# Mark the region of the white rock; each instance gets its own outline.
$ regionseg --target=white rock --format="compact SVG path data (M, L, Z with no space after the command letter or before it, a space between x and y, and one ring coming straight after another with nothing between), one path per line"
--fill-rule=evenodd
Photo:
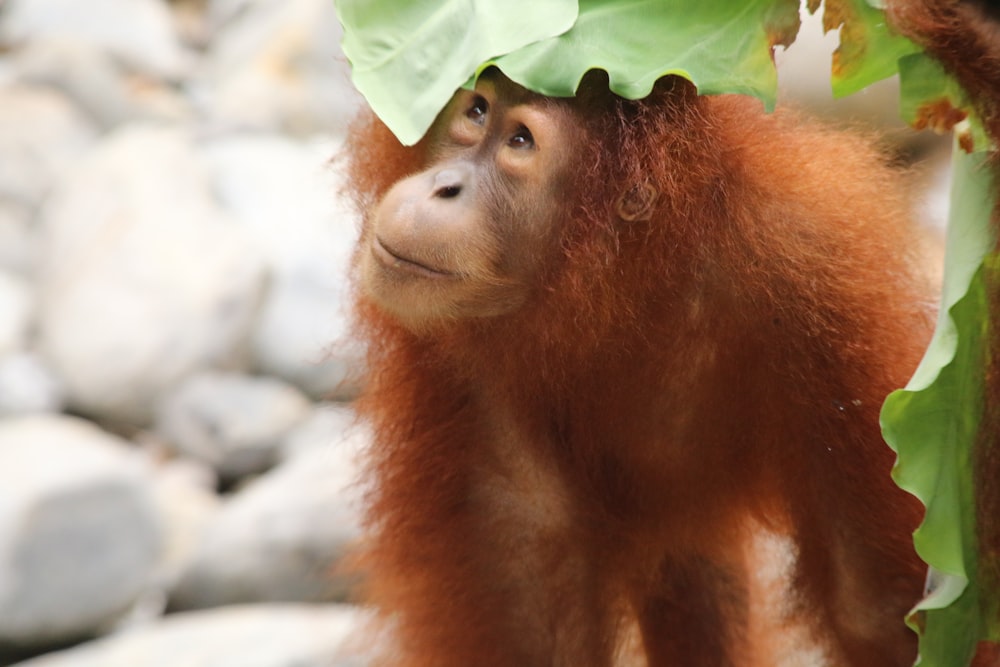
M0 357L20 350L26 346L33 313L33 298L32 289L27 281L12 274L0 270Z
M353 380L360 362L361 351L347 339L348 305L347 279L350 257L357 235L357 214L340 193L341 175L328 165L339 144L331 141L298 142L271 135L230 137L213 143L205 150L221 202L254 236L271 269L272 280L252 339L256 366L262 372L282 377L300 386L314 397L348 398L357 392Z
M138 597L153 573L161 542L159 520L148 488L150 477L146 468L129 452L124 442L80 420L64 417L26 417L0 420L0 645L37 646L78 638L93 632L120 616Z
M186 72L187 58L174 31L171 17L165 3L157 0L89 0L83 3L76 0L7 0L4 19L0 29L0 42L11 45L53 38L73 37L97 44L134 69L172 79L178 78Z
M116 132L68 178L44 211L45 238L39 298L40 350L65 382L70 405L82 412L140 425L150 421L157 398L198 369L215 366L238 367L245 361L250 328L261 298L264 266L248 234L224 214L215 201L209 179L197 157L191 137L185 131L151 127L135 127Z
M323 449L335 446L347 439L358 441L351 446L357 451L369 436L364 427L357 419L356 413L349 405L329 403L322 403L315 406L311 414L290 431L282 445L281 457L283 461L315 449Z
M187 609L245 602L278 601L328 601L342 599L354 582L354 578L335 573L335 565L360 534L356 455L360 443L356 440L345 440L330 447L305 452L249 485L230 500L206 529L203 541L171 597L173 608Z
M255 377L231 373L208 372L193 376L167 395L161 403L156 417L156 431L163 440L182 454L208 464L215 468L223 479L230 481L267 470L276 462L282 441L290 430L309 415L311 404L299 390L275 378Z
M35 228L31 223L32 207L0 198L0 270L10 271L22 275L32 275L35 271L38 259L38 241Z
M169 8L172 14L177 33L182 42L192 48L203 50L209 43L207 0L172 0L169 4Z
M96 132L87 119L63 96L56 92L42 88L19 85L0 89L0 196L30 208L38 205L51 189L55 180L64 174L96 140Z
M201 90L211 114L220 122L258 128L281 129L300 135L321 132L343 133L360 106L361 99L350 83L348 66L340 48L341 28L335 14L333 2L326 0L261 0L234 3L224 0L211 2L209 18L215 34L210 48Z
M155 624L109 637L71 649L19 663L16 667L361 667L368 664L361 656L362 647L357 646L355 634L366 618L366 614L358 609L340 605L268 605L237 607L172 615Z
M0 417L33 413L55 413L61 411L64 405L64 393L61 384L41 358L36 354L29 352L21 352L0 357Z
M105 129L112 128L130 121L144 120L159 120L184 121L193 117L193 109L177 89L168 83L151 76L132 73L98 44L75 38L52 38L28 43L13 55L20 77L24 80L47 85L63 91Z
M220 498L207 482L214 479L214 472L208 467L189 459L175 459L160 466L156 471L156 481L153 489L160 513L163 517L166 534L165 546L159 570L159 578L165 591L174 586L183 568L193 556L206 527L222 506Z

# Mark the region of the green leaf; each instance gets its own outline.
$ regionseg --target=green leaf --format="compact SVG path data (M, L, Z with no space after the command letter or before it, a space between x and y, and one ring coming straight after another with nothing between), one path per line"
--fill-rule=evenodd
M906 38L891 32L888 26L883 12L873 0L826 0L824 6L823 24L826 31L840 29L840 45L833 54L832 75L832 84L834 97L843 97L854 93L876 82L897 74L899 58L920 51L920 47Z
M585 73L593 68L607 71L611 89L623 97L635 99L647 96L656 80L667 74L677 74L694 82L702 94L745 93L761 98L770 109L775 104L776 78L771 49L776 44L789 45L799 29L798 0L756 0L697 2L686 0L581 0L578 20L571 30L492 61L510 78L531 89L552 96L572 96Z
M979 611L978 592L974 587L967 587L968 582L962 577L952 577L938 572L932 568L931 577L940 587L921 603L910 622L921 629L920 660L916 663L921 667L956 667L968 665L976 648L983 626Z
M373 109L404 143L416 143L453 94L486 59L516 50L535 41L560 34L572 26L577 16L577 0L505 0L501 2L486 0L338 0L335 8L344 27L343 50L352 65L354 83Z
M776 92L776 75L772 58L772 46L791 44L799 28L798 0L580 0L504 0L338 0L338 14L345 27L344 50L352 64L354 81L373 109L405 144L417 141L459 86L494 63L510 78L535 91L554 96L573 96L581 78L590 68L608 71L612 90L627 98L647 96L658 77L674 73L692 80L702 93L745 93L757 96L773 108Z
M928 509L923 523L913 536L917 551L931 567L936 590L919 604L910 620L922 633L920 642L921 664L927 667L953 667L974 650L976 640L984 631L977 580L977 560L971 455L979 423L985 353L985 333L988 316L982 266L994 242L988 219L994 204L991 173L984 164L984 153L970 154L955 149L945 280L936 332L926 354L906 389L891 394L882 410L883 434L899 456L893 475L899 485L917 496Z
M939 62L925 54L921 53L903 57L900 62L900 109L903 120L917 129L929 128L939 133L955 130L959 145L967 152L988 149L990 142L964 89L947 73Z

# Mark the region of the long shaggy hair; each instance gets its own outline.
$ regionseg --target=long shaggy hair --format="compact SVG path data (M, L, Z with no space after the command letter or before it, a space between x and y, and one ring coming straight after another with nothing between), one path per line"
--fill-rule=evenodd
M500 400L515 407L526 431L567 446L555 454L584 497L601 497L602 507L585 510L607 524L609 540L620 539L623 551L655 551L670 547L660 543L629 547L630 528L669 504L679 490L637 484L636 459L663 464L659 452L633 453L640 443L663 439L656 421L629 418L645 407L655 412L665 397L683 419L700 420L705 498L738 498L764 521L783 525L799 538L802 552L820 563L833 535L788 499L809 498L803 507L837 506L847 521L874 523L884 540L871 548L885 558L885 577L898 577L915 602L921 585L921 566L908 539L921 510L891 484L892 453L880 440L877 413L885 394L904 383L920 357L932 315L912 261L899 250L914 245L897 176L868 141L813 125L790 113L763 114L759 102L738 96L698 97L689 83L668 77L644 100L624 100L608 92L606 80L587 78L577 97L551 103L569 106L580 123L573 148L575 177L564 196L559 252L550 258L529 301L516 313L498 318L457 321L430 334L413 335L379 310L358 290L356 307L358 335L368 342L368 384L357 410L374 425L375 442L369 462L374 479L367 509L371 535L363 562L376 572L365 595L386 609L395 641L420 657L420 647L450 646L450 654L477 656L468 664L506 664L476 653L496 622L490 606L503 605L463 586L482 577L481 564L464 557L460 549L442 555L439 544L462 544L477 532L465 511L481 400ZM352 195L366 213L397 181L428 166L427 145L401 146L373 115L353 128L347 149ZM829 489L812 481L830 475L791 439L849 448L836 458L837 474L867 481L881 473L870 497L893 498L891 510L874 512L859 499L825 496ZM803 598L816 610L817 625L834 617L837 596L833 574L819 565L798 573ZM657 193L649 219L624 220L615 211L622 195L651 188ZM471 594L482 618L447 617L455 608L434 603ZM692 532L716 530L694 506L678 528ZM634 579L651 579L658 563L642 561ZM603 606L619 608L621 591L606 592ZM470 389L476 379L489 378L486 398ZM464 638L450 631L457 627L480 629ZM392 615L394 607L415 610L404 619ZM687 415L686 401L703 407ZM605 644L616 642L612 623ZM906 562L907 572L887 571Z

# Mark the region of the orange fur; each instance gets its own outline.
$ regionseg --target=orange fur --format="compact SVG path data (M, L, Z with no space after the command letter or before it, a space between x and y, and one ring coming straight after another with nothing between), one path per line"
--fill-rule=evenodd
M901 619L920 594L924 572L909 539L920 518L920 505L890 482L893 455L880 439L878 413L885 394L906 382L927 341L931 319L926 292L904 250L915 243L895 173L866 141L819 127L787 113L765 114L756 101L738 97L699 97L684 83L667 79L644 101L624 101L593 80L567 105L579 120L573 160L576 176L558 224L560 241L527 305L503 317L459 320L425 335L409 332L358 293L359 334L369 342L370 381L357 409L373 424L367 594L380 609L392 643L384 662L408 667L612 665L627 615L637 617L649 665L773 665L767 656L754 656L745 629L747 563L742 550L750 521L790 534L797 547L794 609L808 617L834 664L873 667L911 664L916 641ZM376 120L358 126L348 148L355 198L366 211L400 178L427 166L425 145L404 149ZM623 221L615 215L620 195L647 185L659 191L650 220Z

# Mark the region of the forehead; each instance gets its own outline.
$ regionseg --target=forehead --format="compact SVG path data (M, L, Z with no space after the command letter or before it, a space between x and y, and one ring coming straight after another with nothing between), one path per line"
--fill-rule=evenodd
M495 69L489 69L480 76L475 85L475 91L481 93L491 93L498 99L511 106L522 105L543 105L549 99L539 94L535 93L512 81Z
M512 81L497 69L490 67L477 80L473 91L461 88L454 98L461 98L478 93L505 107L530 106L545 108L564 106L565 99L546 96L532 91Z

